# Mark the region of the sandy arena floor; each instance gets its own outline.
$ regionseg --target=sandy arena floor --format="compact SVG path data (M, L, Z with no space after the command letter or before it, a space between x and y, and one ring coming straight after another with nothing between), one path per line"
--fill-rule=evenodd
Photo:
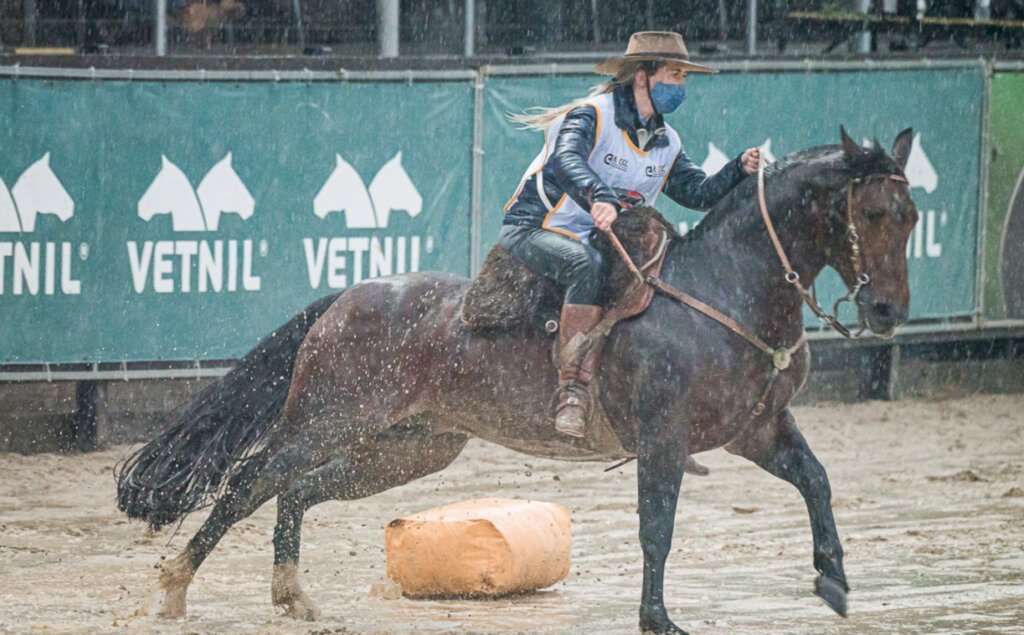
M311 625L276 615L270 603L272 503L232 529L200 571L189 592L189 616L178 623L133 615L154 587L160 558L175 555L203 518L191 517L179 533L153 535L115 511L112 469L125 447L81 456L0 455L0 632L61 633L135 632L174 633L636 633L641 567L635 508L635 468L631 465L605 475L604 466L544 461L474 442L449 470L406 487L353 503L325 503L306 515L302 567L305 590L324 611L324 620ZM713 469L710 477L686 477L665 588L670 615L691 633L1024 633L1024 396L985 397L937 403L904 402L798 408L797 421L829 472L851 590L849 619L838 618L812 595L811 537L804 505L794 488L719 450L699 457ZM368 592L384 572L383 527L391 519L410 512L458 500L489 496L536 498L569 506L574 520L573 567L566 581L537 594L495 601L420 601L379 599Z

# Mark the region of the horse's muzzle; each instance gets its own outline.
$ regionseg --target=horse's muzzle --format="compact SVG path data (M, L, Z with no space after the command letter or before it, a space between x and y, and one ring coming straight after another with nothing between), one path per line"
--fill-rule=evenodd
M881 298L875 298L869 290L865 288L858 299L859 317L862 326L866 327L876 334L886 337L891 336L895 328L904 323L908 319L909 308L906 304L887 301Z

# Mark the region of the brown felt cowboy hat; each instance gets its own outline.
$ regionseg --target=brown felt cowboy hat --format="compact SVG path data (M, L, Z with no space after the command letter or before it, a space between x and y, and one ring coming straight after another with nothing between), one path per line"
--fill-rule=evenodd
M700 73L718 73L715 69L690 62L688 52L681 35L674 32L652 31L634 33L631 37L624 55L611 58L597 65L594 70L599 74L606 75L616 75L624 63L631 60L669 62L676 62L682 65L687 72Z

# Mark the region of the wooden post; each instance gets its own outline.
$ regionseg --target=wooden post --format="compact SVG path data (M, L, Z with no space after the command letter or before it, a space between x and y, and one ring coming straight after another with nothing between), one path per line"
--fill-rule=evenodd
M898 343L874 347L864 347L860 353L860 364L858 397L862 399L883 400L890 401L898 398L898 370L900 358L900 348Z
M79 381L76 385L76 409L69 419L67 433L62 444L65 450L82 452L94 450L97 446L97 423L100 405L105 394L105 385L103 381Z

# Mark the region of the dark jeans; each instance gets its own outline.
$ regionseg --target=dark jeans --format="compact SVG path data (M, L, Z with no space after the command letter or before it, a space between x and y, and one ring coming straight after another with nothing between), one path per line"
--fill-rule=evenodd
M566 289L565 304L599 305L605 274L603 259L597 250L583 243L551 231L536 227L504 225L497 241L528 266L531 270L552 280Z

